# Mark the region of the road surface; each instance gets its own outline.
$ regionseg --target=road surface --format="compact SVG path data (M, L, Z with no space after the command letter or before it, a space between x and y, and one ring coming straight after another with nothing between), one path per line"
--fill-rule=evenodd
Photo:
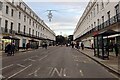
M114 75L108 71L103 67L94 61L87 57L81 53L77 51L77 50L70 47L60 46L56 46L58 47L49 47L48 49L44 49L40 48L36 50L26 52L22 53L16 53L15 56L11 56L7 57L8 56L3 56L2 61L2 68L0 69L2 72L2 77L7 79L10 78L115 78L115 75Z

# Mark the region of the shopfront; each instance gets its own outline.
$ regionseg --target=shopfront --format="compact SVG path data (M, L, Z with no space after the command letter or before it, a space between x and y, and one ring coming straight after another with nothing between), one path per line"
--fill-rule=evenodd
M39 45L39 41L37 41L33 39L31 40L29 40L30 48L34 49L38 49Z
M2 41L2 50L5 50L5 47L10 43L15 43L15 48L18 52L19 48L19 39L17 37L11 36L3 36Z
M120 34L120 32L117 32L113 30L107 30L103 32L98 34L94 35L94 56L96 56L103 59L109 59L109 54L112 50L113 52L113 47L115 43L120 44L120 36L117 36L113 38L109 38L109 36L117 34Z

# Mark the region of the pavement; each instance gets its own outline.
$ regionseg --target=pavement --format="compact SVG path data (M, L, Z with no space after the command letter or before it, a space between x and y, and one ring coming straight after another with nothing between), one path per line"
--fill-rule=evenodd
M109 58L109 60L104 60L100 58L94 56L94 50L93 49L89 49L85 48L84 50L80 49L79 50L80 52L92 59L103 66L107 69L116 74L119 76L120 76L120 63L119 65L120 59L120 54L117 58L114 53L110 53Z

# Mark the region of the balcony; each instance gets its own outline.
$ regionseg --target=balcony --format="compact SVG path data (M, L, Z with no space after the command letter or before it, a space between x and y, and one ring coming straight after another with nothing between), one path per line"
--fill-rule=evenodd
M13 30L1 27L2 34L14 34L17 33Z
M103 23L99 25L94 28L93 28L86 33L79 37L82 37L91 33L102 30L105 28L109 27L114 24L120 22L120 13L116 15L111 18Z

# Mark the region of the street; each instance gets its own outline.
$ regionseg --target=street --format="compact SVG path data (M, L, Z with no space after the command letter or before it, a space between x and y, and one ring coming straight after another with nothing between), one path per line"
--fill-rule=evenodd
M22 53L16 53L15 56L6 56L2 58L2 70L1 68L3 78L7 78L5 79L12 78L115 78L115 76L111 73L109 72L103 67L94 61L84 55L76 50L76 49L69 47L62 46L58 46L56 47L48 47L48 49L44 49L40 48L36 50L26 52Z

